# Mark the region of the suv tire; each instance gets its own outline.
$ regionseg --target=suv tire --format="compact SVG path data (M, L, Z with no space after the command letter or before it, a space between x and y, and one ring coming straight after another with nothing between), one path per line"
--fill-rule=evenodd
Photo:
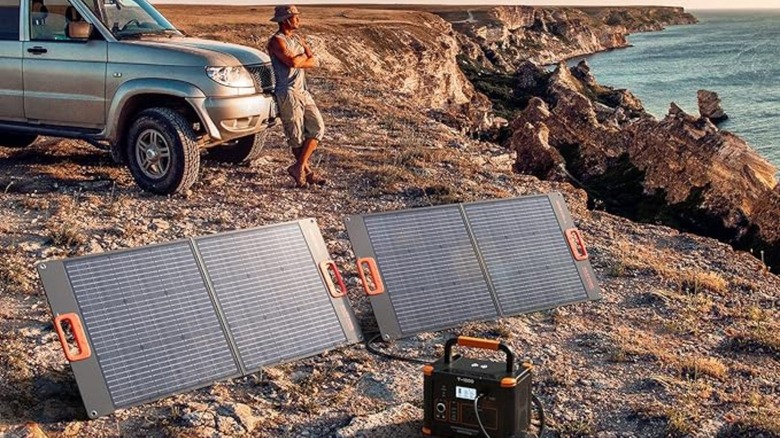
M130 172L139 186L144 190L163 195L185 191L197 180L200 163L199 148L196 135L185 117L173 110L166 108L150 108L139 113L129 129L127 137L127 159Z
M0 132L0 146L4 146L14 148L21 148L26 147L32 144L39 136L32 134L20 134L12 133Z
M208 149L207 158L228 163L249 163L257 159L261 156L266 139L267 130L237 139Z

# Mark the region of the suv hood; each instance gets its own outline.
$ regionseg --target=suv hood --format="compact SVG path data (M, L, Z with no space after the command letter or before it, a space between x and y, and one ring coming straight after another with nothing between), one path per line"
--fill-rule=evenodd
M270 58L259 50L245 46L209 40L185 37L145 37L138 40L124 40L123 43L130 43L137 46L141 46L168 51L178 52L184 55L189 55L207 59L211 65L222 65L229 66L261 64L270 62Z

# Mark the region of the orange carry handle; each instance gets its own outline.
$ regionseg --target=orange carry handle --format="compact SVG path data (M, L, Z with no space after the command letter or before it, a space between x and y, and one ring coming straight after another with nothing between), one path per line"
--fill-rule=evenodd
M444 364L449 364L452 359L452 350L455 345L461 346L495 351L500 350L506 354L506 373L513 373L514 369L514 354L505 344L499 341L460 336L456 338L454 337L447 340L444 351Z
M70 362L76 362L88 359L91 355L91 350L79 317L76 313L69 313L56 316L54 320L54 325L66 358ZM63 322L67 322L70 324L78 354L73 354L68 343L66 335L62 325Z
M380 295L386 291L380 276L376 262L373 258L359 258L357 262L358 271L365 293L369 296L373 296ZM369 273L374 285L373 290L369 285L363 268L364 264L368 267Z
M588 259L588 253L583 239L580 230L573 228L565 231L565 235L571 251L575 260L578 261L582 261Z
M324 261L320 263L320 268L331 296L334 298L341 298L347 295L347 289L336 263L333 261ZM336 280L336 284L335 285L328 271L331 271ZM336 285L338 285L338 290L336 286Z
M500 345L499 341L476 338L471 337L459 336L457 339L457 345L466 347L482 349L489 350L498 350Z

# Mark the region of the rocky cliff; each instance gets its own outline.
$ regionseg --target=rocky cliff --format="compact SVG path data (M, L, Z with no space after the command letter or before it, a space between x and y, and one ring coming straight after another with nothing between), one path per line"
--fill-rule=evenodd
M463 11L441 10L436 12L450 22L458 32L464 53L469 60L482 68L503 71L511 71L527 59L539 64L547 64L578 56L628 46L626 36L631 33L660 30L670 25L692 24L697 22L696 18L681 8L665 7L646 7L560 8L517 6L504 6Z
M333 78L341 87L375 96L390 95L393 104L445 111L475 116L474 108L489 108L489 103L481 94L477 93L456 62L460 47L449 23L434 14L421 11L398 10L391 13L380 9L345 8L338 11L327 8L309 7L303 31L320 60L322 66L312 75ZM215 20L214 10L204 7L198 9L180 26L198 36L253 46L264 51L268 40L276 28L258 8L235 8L236 14L221 13Z
M551 179L575 179L609 210L636 220L665 223L682 229L717 238L743 249L764 250L769 263L780 267L780 240L777 235L776 224L780 223L780 210L775 168L758 154L741 138L718 128L707 118L688 115L673 103L665 119L657 120L643 110L640 102L628 92L598 85L584 61L570 70L563 62L552 74L526 63L523 68L525 78L520 88L533 82L532 92L538 93L512 124L513 134L510 144L517 153L516 170Z

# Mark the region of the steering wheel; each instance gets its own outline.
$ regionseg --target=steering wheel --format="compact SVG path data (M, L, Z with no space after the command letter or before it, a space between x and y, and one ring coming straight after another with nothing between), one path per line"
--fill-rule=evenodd
M119 30L119 31L123 31L127 29L130 26L134 24L137 27L141 27L141 23L139 20L135 19L131 19L122 26Z

